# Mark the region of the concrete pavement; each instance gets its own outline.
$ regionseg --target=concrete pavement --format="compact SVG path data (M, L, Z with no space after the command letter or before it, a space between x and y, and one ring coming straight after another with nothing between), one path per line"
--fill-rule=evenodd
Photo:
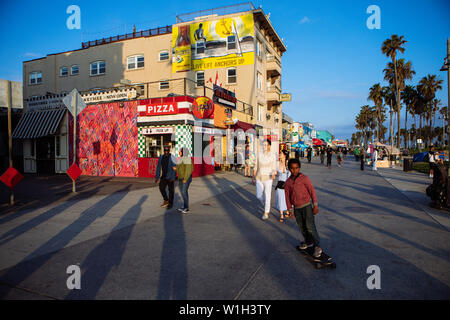
M159 207L161 200L157 188L132 189L127 184L112 194L58 202L39 208L0 217L0 298L8 299L275 299L448 299L450 295L450 236L445 224L426 212L392 183L394 173L361 171L357 162L347 159L341 169L334 162L331 170L320 164L316 157L311 164L303 162L302 169L311 179L317 191L320 213L315 217L323 248L337 262L337 269L316 270L294 247L302 240L295 222L278 223L275 208L267 222L261 221L262 207L255 198L255 191L249 179L232 172L193 180L191 187L191 213L183 216L174 210L167 212ZM66 285L67 278L66 269L69 265L79 265L81 269L81 290L69 290ZM381 271L381 290L369 290L365 284L368 278L367 267L378 265Z

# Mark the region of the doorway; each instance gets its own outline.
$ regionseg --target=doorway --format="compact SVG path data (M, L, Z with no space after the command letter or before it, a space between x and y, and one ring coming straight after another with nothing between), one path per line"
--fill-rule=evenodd
M53 135L52 136L40 138L36 140L36 152L37 170L38 174L55 174L55 139Z

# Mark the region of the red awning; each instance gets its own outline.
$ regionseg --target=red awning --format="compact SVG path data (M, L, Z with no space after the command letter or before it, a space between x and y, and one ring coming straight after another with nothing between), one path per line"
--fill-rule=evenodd
M320 146L324 145L323 144L322 140L313 138L312 141L313 141L313 145Z
M237 122L237 123L230 127L235 130L239 129L243 129L241 130L245 131L252 129L255 130L255 126L251 124L240 121Z

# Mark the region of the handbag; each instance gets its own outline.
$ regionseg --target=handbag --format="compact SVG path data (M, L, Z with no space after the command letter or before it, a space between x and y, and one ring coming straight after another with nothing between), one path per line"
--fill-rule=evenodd
M285 181L278 181L276 186L275 189L284 189L285 183Z

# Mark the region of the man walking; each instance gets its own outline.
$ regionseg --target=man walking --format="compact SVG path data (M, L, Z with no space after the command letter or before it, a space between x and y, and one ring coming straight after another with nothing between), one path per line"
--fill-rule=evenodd
M320 158L321 164L324 164L325 150L325 148L324 147L320 147Z
M377 165L378 153L377 148L374 148L374 150L372 156L372 171L377 171Z
M173 207L174 197L174 182L176 178L176 173L174 169L176 168L176 159L170 154L170 150L169 146L164 146L164 154L160 156L157 165L155 176L155 183L159 183L159 188L164 201L161 207L167 207L167 209L171 209ZM169 191L169 196L167 196L166 190L167 186Z

